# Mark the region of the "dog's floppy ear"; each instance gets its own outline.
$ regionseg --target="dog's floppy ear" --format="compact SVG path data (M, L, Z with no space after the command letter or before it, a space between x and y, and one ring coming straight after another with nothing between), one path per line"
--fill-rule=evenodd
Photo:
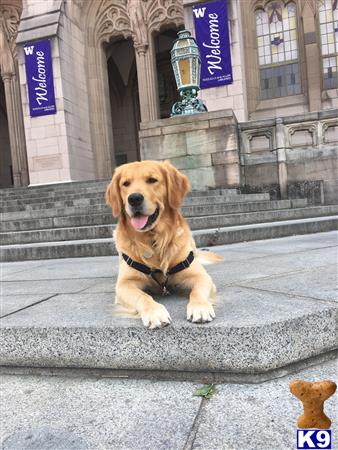
M112 213L114 217L118 217L120 214L122 210L122 199L120 193L119 181L120 179L120 175L115 169L115 172L111 181L106 190L105 197L106 203L111 206L112 210Z
M168 161L165 161L162 163L165 174L167 183L168 200L169 206L174 209L178 209L181 205L184 197L190 190L190 183L188 177L179 171Z

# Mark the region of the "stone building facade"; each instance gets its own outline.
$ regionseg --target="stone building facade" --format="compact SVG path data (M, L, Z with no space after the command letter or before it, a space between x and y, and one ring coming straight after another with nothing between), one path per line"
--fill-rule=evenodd
M338 55L338 0L227 0L233 79L233 83L200 91L200 97L207 106L209 113L195 121L191 118L169 118L171 106L177 99L176 87L170 62L170 51L179 29L187 28L195 35L192 7L199 0L0 0L0 163L0 186L5 187L109 178L115 165L150 157L161 160L167 157L188 173L195 187L240 186L244 189L260 189L277 190L279 196L284 197L304 188L303 183L319 185L329 202L336 201L338 123L337 119L338 97L337 65ZM23 44L47 38L51 40L53 72L57 113L52 115L30 118Z

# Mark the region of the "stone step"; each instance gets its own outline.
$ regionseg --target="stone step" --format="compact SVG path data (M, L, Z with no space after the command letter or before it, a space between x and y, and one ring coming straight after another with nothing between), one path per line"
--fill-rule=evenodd
M61 216L42 218L14 220L4 221L0 223L0 232L6 232L15 231L34 230L65 227L74 227L92 225L97 225L112 224L114 221L111 214L111 212L108 208L104 213L95 213L72 216ZM285 203L286 201L267 201L263 202L255 202L244 204L241 202L223 205L224 207L223 212L231 213L253 211L261 210L280 209L286 207L290 207L290 203ZM307 204L307 200L303 199L299 199L295 200L291 200L291 207L305 207ZM209 212L210 215L210 208L212 209L215 205L210 205ZM183 207L183 211L185 215L185 208Z
M61 195L63 194L53 193L49 195L43 195L37 194L26 197L7 200L2 199L1 203L3 208L14 207L20 207L28 205L32 205L40 203L65 202L75 200L86 199L84 200L92 199L96 199L104 203L104 190L99 192L74 192L67 194Z
M27 208L32 209L38 209L42 207L48 207L48 208L59 205L63 206L81 204L105 204L105 197L104 192L98 192L73 193L66 195L59 195L43 196L37 195L33 197L22 198L13 200L2 200L1 203L2 211L10 211L23 210ZM226 192L215 194L212 192L208 195L188 195L185 200L188 204L207 203L211 200L217 203L222 201L222 199L229 199L234 198L237 202L237 198L240 197L240 201L252 201L256 199L263 200L270 200L269 194L260 193L258 194L240 194L234 190L231 190L234 192Z
M113 296L112 290L116 279L104 279L109 291L102 291L87 287L87 292L58 294L2 318L0 338L0 362L1 366L52 368L99 368L134 371L149 371L153 374L176 372L255 375L262 374L332 351L337 347L337 308L333 301L318 300L300 295L289 295L271 290L252 289L249 285L232 286L224 275L226 268L224 263L212 267L212 276L218 288L219 298L215 307L216 319L209 324L193 324L186 321L186 297L176 294L167 297L155 296L156 300L166 306L172 318L172 324L163 329L149 330L144 327L139 319L130 319L112 316ZM55 290L57 285L52 278L43 283L52 283ZM112 257L111 264L118 264Z
M111 237L114 226L110 214L105 215L92 216L84 216L84 222L88 222L88 217L90 217L93 223L89 225L86 223L83 225L78 223L75 225L72 217L59 218L59 220L52 222L49 227L42 228L38 229L0 233L0 240L3 245L43 242L62 241L84 239L91 239ZM338 207L334 209L325 207L318 207L306 208L306 212L303 208L292 210L282 208L287 207L287 201L281 202L272 202L267 208L264 204L264 211L253 207L254 213L245 213L244 211L250 211L250 205L243 205L243 208L239 208L233 209L231 214L226 214L214 216L191 217L187 214L189 224L192 229L211 228L222 226L229 226L239 224L258 223L264 220L268 221L279 220L290 217L292 211L292 218L312 217L331 214L338 211ZM61 226L61 218L71 222L69 227ZM276 206L279 207L281 214L277 214ZM242 211L241 213L236 213L236 209ZM36 224L41 226L40 221ZM12 225L17 222L11 222ZM282 203L277 205L274 203ZM22 224L19 220L18 224Z
M87 194L78 198L72 197L66 200L51 200L48 202L44 202L40 199L31 203L23 201L22 200L20 205L12 205L10 206L2 205L2 213L17 212L34 211L56 209L70 207L79 207L88 206L92 207L96 206L100 207L105 206L105 201L103 195L91 198L87 198ZM217 204L226 202L233 203L231 202L240 203L258 201L270 201L269 194L221 194L217 196L187 197L184 201L184 205L188 206L193 205Z
M54 195L54 193L75 193L79 191L86 191L86 190L94 192L104 191L106 187L110 180L89 180L91 181L72 182L56 184L50 184L17 188L0 189L0 195L1 199L20 198L33 195L38 195L43 196L44 194L49 195Z
M110 180L105 180L101 181L97 181L68 183L37 186L22 188L0 189L0 198L3 200L10 200L30 198L44 197L62 196L75 195L79 193L104 193ZM202 190L204 191L194 190L187 195L191 196L218 195L227 193L230 194L235 194L239 192L239 189L225 188L217 188L219 189Z
M107 212L111 211L110 207L106 206L103 201L98 202L92 199L80 199L74 201L45 204L36 204L32 207L28 204L26 208L10 208L14 211L9 211L5 209L2 210L2 220L6 221L11 220L39 218L73 215L94 214L101 212ZM245 195L210 197L198 197L185 199L184 204L186 206L193 206L196 208L200 208L206 205L213 205L239 203L264 202L269 202L268 194L253 194L251 195ZM303 202L307 200L299 200ZM198 199L204 199L201 201Z
M0 240L3 245L19 244L48 242L92 239L111 238L115 225L109 224L105 225L98 225L63 228L56 228L14 232L4 233L0 233Z
M265 210L246 213L220 215L197 217L192 217L187 220L192 230L215 228L220 227L240 225L256 223L269 222L285 220L301 219L314 217L329 216L338 214L338 205L330 205L324 206L288 209Z
M198 247L210 246L224 244L246 241L269 239L300 234L308 234L336 230L338 226L338 216L327 216L325 217L313 217L294 220L290 220L244 225L231 226L219 228L193 231L194 238ZM2 261L16 261L63 258L93 256L107 256L117 254L111 237L100 239L91 239L67 241L47 242L13 245L5 245L1 246L1 255Z

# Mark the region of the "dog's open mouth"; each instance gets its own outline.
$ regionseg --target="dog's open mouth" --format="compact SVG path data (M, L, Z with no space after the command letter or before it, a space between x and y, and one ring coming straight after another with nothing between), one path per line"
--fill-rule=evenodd
M132 218L131 216L131 223L133 227L137 230L144 230L153 224L156 220L159 214L159 208L157 207L154 213L150 215L144 215L140 213L137 212Z

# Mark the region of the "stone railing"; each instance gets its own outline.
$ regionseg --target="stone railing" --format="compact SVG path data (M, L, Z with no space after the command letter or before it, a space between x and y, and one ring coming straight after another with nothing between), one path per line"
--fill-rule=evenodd
M328 203L338 203L337 181L338 167L338 109L280 118L246 122L238 124L240 142L241 180L242 190L251 191L270 191L275 198L292 198L306 196L313 203L323 202Z

